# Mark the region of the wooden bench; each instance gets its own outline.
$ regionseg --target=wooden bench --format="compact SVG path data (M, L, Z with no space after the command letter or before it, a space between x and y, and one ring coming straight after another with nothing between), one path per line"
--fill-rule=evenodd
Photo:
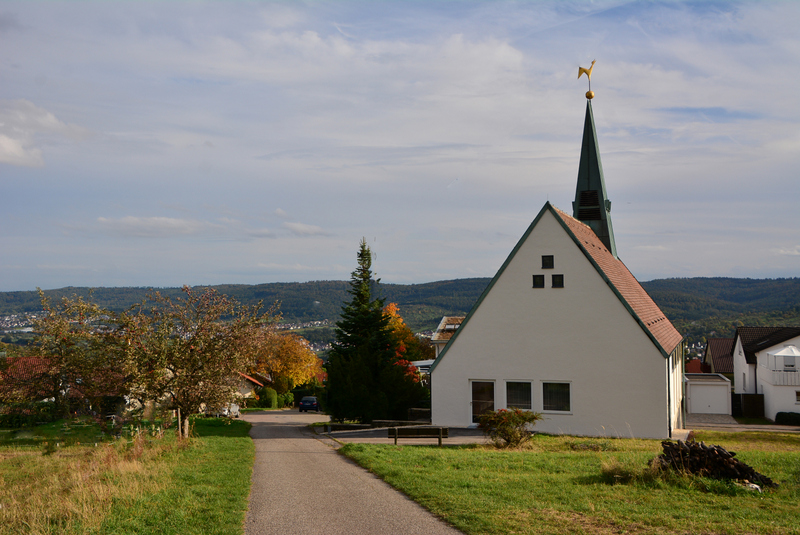
M388 438L394 438L394 444L397 445L398 437L409 438L438 438L438 445L442 447L442 439L449 437L449 428L444 427L392 427L388 429Z

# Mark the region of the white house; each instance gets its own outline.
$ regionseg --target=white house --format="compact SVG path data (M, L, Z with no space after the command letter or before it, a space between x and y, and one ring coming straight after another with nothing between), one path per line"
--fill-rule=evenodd
M778 412L800 412L800 348L800 327L738 327L733 346L734 392L740 394L764 394L764 417L773 420Z
M617 256L590 102L588 102L573 217L546 203L431 367L432 401L432 424L446 426L472 426L484 410L514 407L541 412L546 419L536 424L537 431L592 436L669 438L674 430L682 427L683 345L681 336Z

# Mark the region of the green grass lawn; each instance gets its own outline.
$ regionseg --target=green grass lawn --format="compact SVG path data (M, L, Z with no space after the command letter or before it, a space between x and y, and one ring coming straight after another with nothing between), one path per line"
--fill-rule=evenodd
M179 442L171 429L161 435L151 429L131 438L95 443L85 440L97 436L98 429L87 426L82 442L73 438L76 433L68 434L69 444L58 432L64 422L25 430L0 432L0 533L195 534L241 534L248 501L255 447L248 435L250 424L240 420L196 418L194 422L194 439ZM55 441L61 445L54 450L45 446Z
M800 435L757 433L710 433L697 433L697 439L737 452L737 457L780 484L779 488L756 493L731 483L702 478L655 474L647 468L647 461L661 453L660 440L594 439L557 436L536 435L525 449L506 451L480 446L465 447L401 446L349 444L339 450L459 529L471 534L542 533L800 533Z

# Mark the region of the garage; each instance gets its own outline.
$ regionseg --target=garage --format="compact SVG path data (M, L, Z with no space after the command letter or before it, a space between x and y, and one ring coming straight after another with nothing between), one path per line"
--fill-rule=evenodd
M731 414L731 385L730 380L720 374L686 373L685 377L686 395L686 410L688 414Z

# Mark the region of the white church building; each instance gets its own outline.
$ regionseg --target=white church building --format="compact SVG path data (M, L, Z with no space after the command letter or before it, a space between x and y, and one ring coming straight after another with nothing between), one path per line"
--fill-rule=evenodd
M432 424L439 426L472 426L483 411L514 407L539 412L545 417L534 428L540 432L590 436L666 438L682 426L684 340L617 255L594 122L590 100L587 104L577 186L572 216L546 202L468 315L454 331L431 367Z

